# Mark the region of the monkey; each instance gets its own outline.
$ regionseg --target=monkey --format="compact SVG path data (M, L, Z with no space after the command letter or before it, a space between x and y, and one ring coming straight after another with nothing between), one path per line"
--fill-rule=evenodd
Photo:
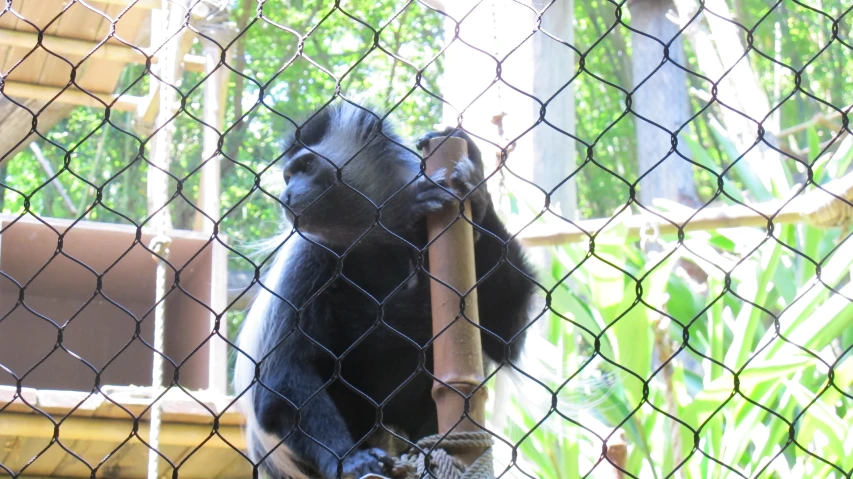
M488 364L497 365L518 360L529 323L527 310L534 292L534 271L521 246L502 223L486 189L481 152L468 134L457 128L429 132L418 140L417 147L438 136L455 136L466 140L469 154L447 176L442 172L428 179L423 172L421 156L405 146L389 120L380 118L373 110L345 102L315 111L285 142L290 145L282 157L284 186L279 198L292 231L276 253L239 333L234 385L244 412L249 456L269 477L300 479L359 477L367 473L390 474L390 452L371 439L383 434L415 440L438 432L436 409L432 399L432 336L426 217L447 207L460 208L460 198L470 199L471 211L465 211L475 228L475 260L482 345Z

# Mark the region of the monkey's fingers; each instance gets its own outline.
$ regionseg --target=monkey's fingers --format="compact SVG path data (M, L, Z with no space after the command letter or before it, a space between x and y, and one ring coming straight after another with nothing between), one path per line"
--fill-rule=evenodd
M435 185L431 185L416 195L412 206L415 213L422 215L438 212L448 205L452 204L456 200L453 195L447 192Z
M484 192L485 185L479 185L483 180L483 176L471 161L460 161L456 166L453 172L450 176L450 185L455 189L461 198L475 191L475 187L478 192L482 190Z
M418 139L416 145L419 150L423 150L431 139L438 137L444 137L449 136L458 137L470 142L470 139L465 132L455 127L448 126L443 130L430 132Z

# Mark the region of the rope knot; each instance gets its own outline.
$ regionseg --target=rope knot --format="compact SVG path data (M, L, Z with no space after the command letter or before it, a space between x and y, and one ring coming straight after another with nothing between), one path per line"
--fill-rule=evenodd
M493 440L491 435L487 432L456 432L445 435L438 434L426 437L420 440L404 454L395 460L394 477L409 479L428 477L434 477L440 479L494 479L492 450ZM462 451L471 449L484 449L483 453L467 468L463 462L449 454L448 450Z
M167 258L170 252L170 248L172 241L171 237L164 235L158 235L153 237L149 243L148 247L155 255L153 259L155 263Z

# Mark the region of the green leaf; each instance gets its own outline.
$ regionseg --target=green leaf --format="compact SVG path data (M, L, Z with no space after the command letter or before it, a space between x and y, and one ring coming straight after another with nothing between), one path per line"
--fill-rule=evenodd
M687 324L702 313L702 308L698 303L698 297L689 285L682 279L674 275L670 275L668 279L666 289L669 299L666 304L666 309L668 314L683 324ZM697 322L702 320L697 318Z
M804 446L811 445L815 438L815 434L819 431L825 435L826 443L821 455L831 462L847 457L843 446L850 428L835 412L833 407L821 399L815 400L815 392L806 389L799 383L792 381L785 381L787 390L801 408L808 408L799 422L799 427L796 436L797 441Z
M809 157L809 162L812 166L814 181L818 184L822 184L830 180L840 177L847 172L850 163L853 158L853 137L848 136L841 141L836 151L831 154L824 154L819 158L815 159L814 151L818 151L820 142L819 138L814 127L810 127L807 131L808 140L810 152Z
M733 168L737 172L738 176L744 183L748 190L756 200L761 202L773 199L773 196L765 184L757 174L756 169L743 158L734 143L726 136L727 132L716 122L711 122L711 129L717 141L723 148L730 159L734 164ZM727 190L726 190L732 196L736 196Z
M688 146L693 156L694 161L714 172L719 175L719 167L714 162L707 150L694 140L686 135L683 138L679 136L679 139L684 141ZM730 195L740 202L746 202L740 191L736 188L730 188L726 189L726 193Z
M810 164L814 162L818 156L820 152L820 139L814 126L810 125L806 130L808 144L809 150L808 160ZM820 179L817 176L816 179Z
M807 367L812 366L819 361L810 355L791 355L786 357L777 357L772 361L759 362L753 361L748 368L739 374L739 389L744 395L749 396L753 395L757 387L765 383L779 380ZM703 391L696 395L693 403L687 409L691 409L689 413L697 417L699 421L705 421L714 410L723 402L730 397L735 389L734 376L727 374L709 383Z
M785 337L796 338L798 344L818 350L823 348L816 345L825 344L833 337L837 337L850 326L851 303L844 296L850 297L853 287L849 284L843 288L842 295L832 295L831 290L819 282L805 286L801 296L786 310L779 316L780 331ZM835 285L848 274L853 260L853 242L847 241L840 245L833 255L824 262L821 274L821 280L828 285ZM786 343L782 341L775 341L762 351L761 357L767 358L774 357ZM766 332L759 344L766 344L777 334L773 329Z
M571 292L567 287L560 285L552 292L552 308L565 317L577 323L584 328L588 329L592 334L599 335L604 330L605 326L600 314ZM614 358L614 353L609 338L605 336L602 336L600 351L607 357ZM588 333L576 329L574 334L582 334L587 340L592 341ZM570 331L564 327L563 334ZM566 322L561 317L559 321ZM552 340L558 339L552 336Z
M746 303L737 316L733 333L734 338L726 357L726 363L731 369L736 369L746 362L751 352L755 350L758 331L763 319L767 319L768 314L763 308L767 308L767 298L770 291L768 287L774 277L782 256L783 248L779 242L771 240L771 250L769 254L762 251L759 257L760 265L757 269L759 273L754 290L756 295L751 302ZM793 227L789 225L783 225L780 236L789 235ZM762 306L762 308L757 307L750 303Z
M708 242L710 244L715 247L728 252L734 252L736 245L732 240L725 236L720 234L716 234L715 232L710 232L712 233Z
M593 255L584 265L589 275L593 303L598 307L606 310L622 304L624 300L626 277L624 272L626 265L626 257L625 246L627 234L627 229L622 222L614 221L613 225L596 237Z

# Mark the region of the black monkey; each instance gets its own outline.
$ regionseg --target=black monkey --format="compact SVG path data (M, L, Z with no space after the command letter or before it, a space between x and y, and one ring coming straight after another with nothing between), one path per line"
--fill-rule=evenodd
M304 124L283 159L286 187L280 198L297 233L292 235L278 252L263 284L276 294L262 290L251 309L240 334L235 384L245 409L251 458L274 478L333 478L339 474L358 477L367 473L387 473L389 459L384 449L369 446L366 438L387 427L413 440L438 432L435 407L431 397L431 349L422 349L432 337L426 238L425 215L459 201L420 173L421 158L406 149L390 127L369 111L345 103L320 110ZM442 186L471 198L471 216L477 227L476 264L481 325L489 331L481 334L486 356L496 362L518 358L533 289L533 270L500 220L482 182L484 175L481 153L466 134L449 130L427 134L418 145L432 137L451 134L468 140L469 161L462 161Z

